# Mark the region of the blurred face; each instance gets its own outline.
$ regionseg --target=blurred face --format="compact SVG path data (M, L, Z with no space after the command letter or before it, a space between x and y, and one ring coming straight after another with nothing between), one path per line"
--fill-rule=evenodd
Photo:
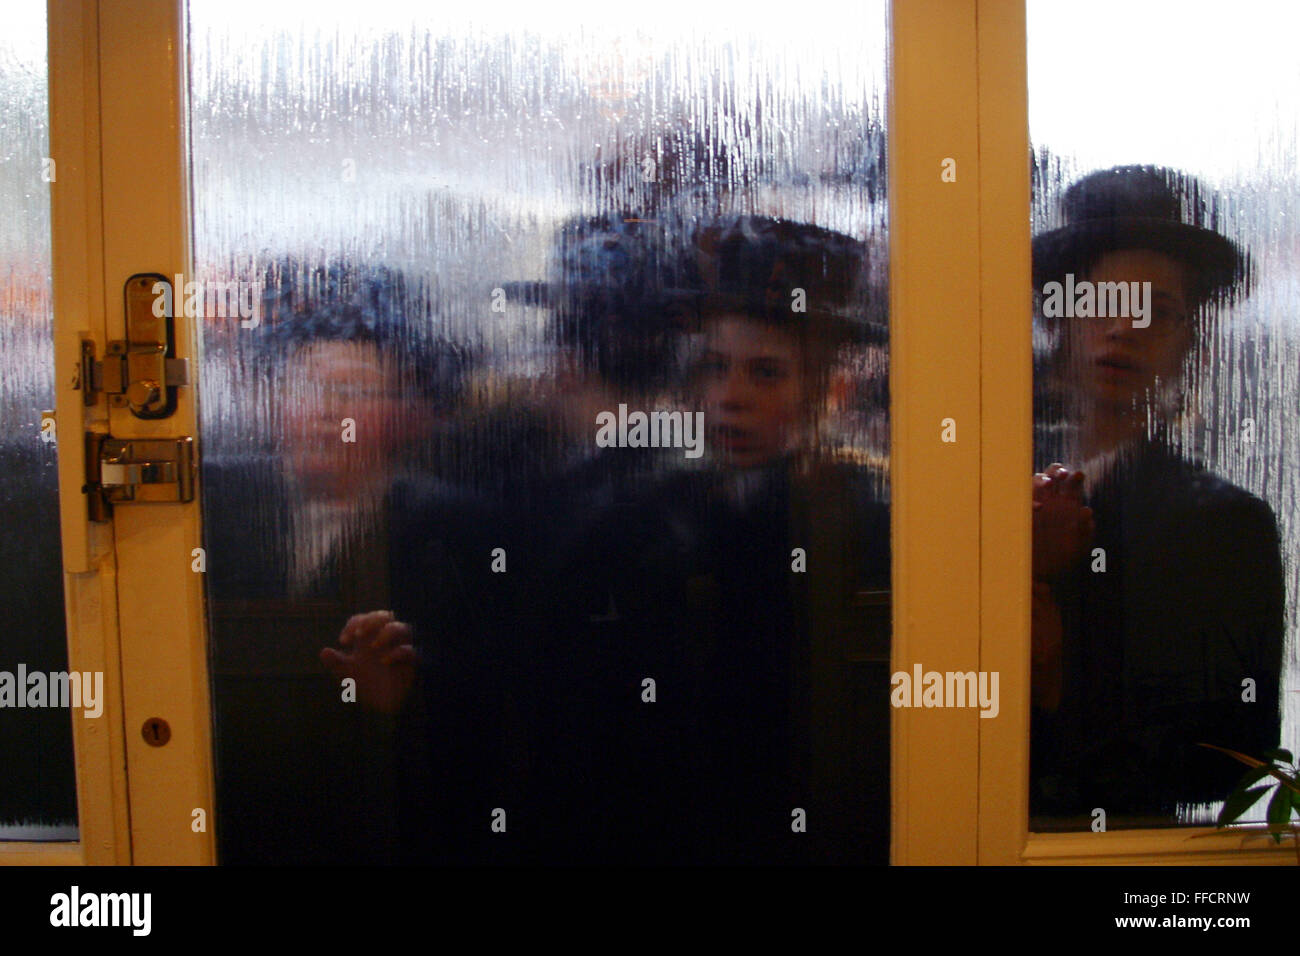
M392 369L375 344L343 341L323 341L300 349L292 358L286 374L283 408L287 459L306 493L314 497L343 497L356 491L370 476L381 474L390 452L401 437L399 433L404 416L402 391ZM353 419L355 442L344 442L343 419Z
M1085 278L1093 282L1151 282L1151 325L1146 328L1133 328L1131 318L1078 318L1070 320L1069 342L1072 371L1083 398L1101 414L1122 414L1131 409L1135 398L1140 402L1159 383L1176 382L1181 376L1184 359L1194 336L1191 304L1187 298L1187 267L1170 256L1150 250L1121 250L1105 253Z
M729 313L709 321L706 331L706 345L700 368L705 408L705 423L711 450L724 464L744 469L769 462L801 444L806 432L802 356L798 340L790 333Z

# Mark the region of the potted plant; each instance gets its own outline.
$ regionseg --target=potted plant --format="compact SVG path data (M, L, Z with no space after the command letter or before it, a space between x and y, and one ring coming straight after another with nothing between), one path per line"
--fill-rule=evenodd
M1217 820L1217 828L1223 829L1231 825L1269 790L1275 791L1268 804L1266 816L1268 831L1276 842L1280 844L1283 834L1291 834L1296 847L1297 860L1300 864L1300 832L1292 821L1293 815L1300 811L1300 771L1291 752L1280 748L1265 751L1262 759L1211 744L1200 745L1226 754L1249 768L1227 797Z

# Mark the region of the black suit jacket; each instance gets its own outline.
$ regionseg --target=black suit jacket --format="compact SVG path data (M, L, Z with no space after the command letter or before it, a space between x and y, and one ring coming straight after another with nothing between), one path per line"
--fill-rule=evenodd
M277 459L262 455L206 457L202 472L216 760L221 862L244 864L321 864L390 863L400 859L401 842L397 822L399 764L405 757L395 719L366 711L362 704L344 701L340 685L320 663L320 649L336 643L341 628L351 614L390 607L388 544L392 526L403 521L390 491L373 522L325 563L301 595L289 592L289 555L294 547L290 486Z
M586 534L558 567L550 627L539 629L529 670L535 675L530 718L538 759L528 799L535 812L537 858L549 861L643 863L884 863L888 857L889 526L887 505L869 500L869 480L857 469L825 465L803 473L774 468L767 486L742 508L720 494L713 472L672 475L631 500L593 516ZM794 548L806 552L806 571L792 569ZM793 829L795 809L806 813L806 831Z
M1283 640L1284 590L1278 530L1270 507L1258 498L1169 451L1161 442L1140 443L1087 498L1097 524L1094 548L1104 549L1105 571L1095 570L1092 554L1055 585L1064 628L1062 706L1057 714L1034 713L1032 813L1050 815L1088 814L1094 807L1147 823L1172 822L1176 805L1224 800L1243 769L1226 756L1195 746L1202 741L1256 755L1278 744L1279 686Z

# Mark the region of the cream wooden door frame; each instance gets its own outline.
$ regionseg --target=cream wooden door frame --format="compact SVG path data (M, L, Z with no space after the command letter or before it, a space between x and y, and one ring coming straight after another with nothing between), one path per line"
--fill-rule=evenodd
M1033 836L1027 833L1031 408L1028 138L1023 0L894 0L891 21L889 146L894 624L894 669L983 670L1000 672L1000 714L986 721L975 710L901 709L893 712L893 862L941 864L1048 862L1285 862L1290 850L1237 850L1238 838L1216 836L1188 843L1189 831ZM112 527L86 523L77 424L118 437L196 436L196 389L183 389L176 416L148 423L100 403L86 414L70 378L83 336L93 339L101 356L106 342L122 336L122 282L134 272L189 273L185 0L50 0L52 141L59 172L53 203L60 476L72 668L105 670L109 694L104 719L74 726L82 839L78 845L0 844L0 861L205 864L215 860L212 760L202 580L191 568L191 551L201 543L198 504L119 507ZM173 740L162 748L145 745L140 726L155 715L169 721ZM197 358L194 329L178 320L178 355ZM940 441L943 420L955 422L957 442ZM941 180L941 162L955 160L956 181Z
M890 318L893 670L910 672L915 663L934 671L978 670L980 446L980 328L978 88L976 84L976 3L895 0L891 15L890 113L887 117L890 213ZM892 860L899 864L974 864L977 857L979 719L976 710L895 709L892 755ZM942 424L950 418L956 430L956 442L941 441ZM944 161L955 162L955 182L941 179Z
M214 862L213 790L202 584L190 552L201 544L198 503L117 506L111 525L88 522L83 434L90 431L123 439L196 435L196 390L182 387L176 414L156 422L137 419L125 408L108 408L106 398L85 409L77 373L82 340L90 340L102 359L108 342L124 338L123 285L132 273L189 274L189 217L182 7L175 3L50 1L48 5L51 149L59 173L52 190L56 387L60 490L70 668L105 672L105 712L96 721L74 716L80 836L78 844L0 844L0 859L43 863L138 864L201 864ZM147 744L141 729L153 717L168 721L172 739L161 748ZM176 355L195 359L194 330L178 320Z
M1032 473L1030 317L1031 313L1030 198L1025 14L1023 0L978 0L973 4L976 72L971 79L978 92L980 388L978 394L980 498L978 512L979 617L977 630L980 668L1002 672L1002 712L996 720L980 720L977 779L963 776L962 783L978 790L978 859L979 864L1293 864L1294 848L1264 838L1218 833L1212 827L1032 835L1028 832L1030 565L1029 477ZM897 8L913 8L912 0L898 0Z

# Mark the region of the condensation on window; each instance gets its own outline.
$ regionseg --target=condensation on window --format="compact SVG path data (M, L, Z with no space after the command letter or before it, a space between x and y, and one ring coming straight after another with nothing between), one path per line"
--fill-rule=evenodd
M50 190L59 173L49 153L45 4L25 1L6 8L6 27L0 39L0 204L6 212L0 221L0 474L0 526L0 603L11 620L23 625L8 628L0 644L0 674L8 698L0 712L0 760L6 769L0 787L0 840L77 840L78 832L71 718L68 708L52 706L33 675L45 680L67 671L57 473L57 434L53 418L42 415L54 404L51 283Z
M1292 3L1244 2L1226 15L1214 4L1050 3L1028 3L1030 132L1033 151L1035 287L1035 469L1059 463L1072 474L1049 476L1035 491L1035 669L1031 813L1033 829L1084 829L1212 823L1246 767L1205 743L1288 765L1300 737L1296 656L1300 578L1300 185L1297 172L1300 69L1291 45L1300 17ZM1264 820L1263 798L1240 821Z
M888 742L888 475L885 140L886 5L814 2L794 18L738 15L691 3L639 7L478 3L428 16L419 4L330 5L190 3L196 307L204 310L201 409L221 848L224 861L394 861L444 828L444 859L493 859L492 826L532 833L529 814L572 828L572 848L633 845L595 836L619 786L642 794L646 833L658 832L672 772L638 790L633 769L591 756L644 745L665 761L668 735L631 741L649 713L673 714L702 666L745 627L755 629L734 670L763 676L713 695L735 730L753 686L765 686L752 740L779 739L810 713L790 651L837 627L836 664L816 678L840 704L822 723L844 752L813 748L797 773L846 820L840 852L887 853L888 773L856 763L864 714ZM337 641L348 615L389 610L427 633L387 632L415 657L390 680L341 688L352 650ZM757 825L747 817L683 840L704 858L743 859L727 827ZM425 802L449 765L466 792L498 794L484 807ZM637 673L635 707L666 706L623 714L603 690L654 664L662 673ZM708 738L744 774L762 765L753 744ZM808 317L797 330L754 318L775 309ZM810 593L793 596L788 581L806 559ZM569 850L542 842L527 850L548 861ZM572 730L589 753L555 750ZM792 833L789 804L768 832ZM677 645L689 624L704 636L695 647ZM580 790L605 773L613 789ZM434 714L461 694L455 718Z

